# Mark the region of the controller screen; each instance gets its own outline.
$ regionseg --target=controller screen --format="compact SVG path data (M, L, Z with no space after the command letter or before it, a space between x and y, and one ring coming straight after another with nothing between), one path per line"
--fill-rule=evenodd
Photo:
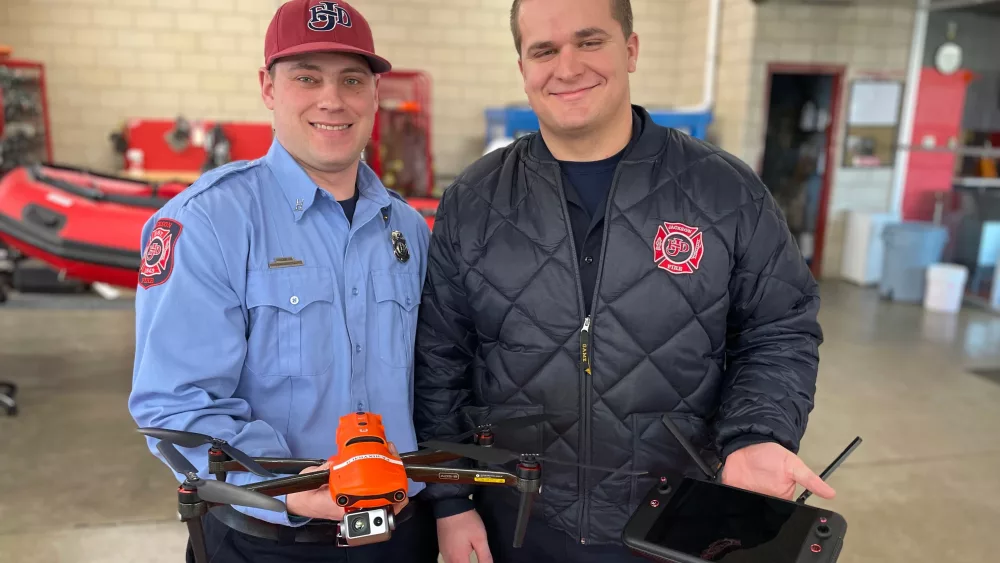
M645 541L710 562L735 563L793 563L797 560L806 541L813 541L811 536L820 514L816 508L782 501L715 484L687 479L683 481L647 534Z

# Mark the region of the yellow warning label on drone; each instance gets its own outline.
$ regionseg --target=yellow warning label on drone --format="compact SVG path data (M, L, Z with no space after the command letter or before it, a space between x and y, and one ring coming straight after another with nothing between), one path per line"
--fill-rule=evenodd
M505 479L501 478L481 476L477 476L473 479L477 482L500 483L505 483Z

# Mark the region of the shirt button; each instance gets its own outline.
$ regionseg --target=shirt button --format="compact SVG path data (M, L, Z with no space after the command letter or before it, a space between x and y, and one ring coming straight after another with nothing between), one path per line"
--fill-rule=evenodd
M408 297L406 299L406 304L409 305L411 304L411 299L412 298Z
M584 258L584 262L587 264L592 264L593 262L593 258L592 256L588 256Z
M352 294L356 296L360 293L359 292L358 287L357 289L356 287L352 289Z
M361 352L361 345L359 344L360 345L356 345L356 352L359 353Z
M296 296L292 296L290 299L290 303L293 305L297 305L299 302L299 298Z

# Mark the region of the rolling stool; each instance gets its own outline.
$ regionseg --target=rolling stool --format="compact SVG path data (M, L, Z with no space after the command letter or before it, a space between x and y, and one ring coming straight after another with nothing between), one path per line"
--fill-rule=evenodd
M14 383L2 381L0 381L0 406L5 407L7 416L16 416L18 411L15 396L17 391L17 387Z

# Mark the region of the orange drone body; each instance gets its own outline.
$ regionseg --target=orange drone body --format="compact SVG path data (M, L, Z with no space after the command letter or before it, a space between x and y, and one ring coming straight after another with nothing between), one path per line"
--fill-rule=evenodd
M406 498L408 487L406 470L399 456L390 453L381 416L373 413L359 412L341 417L337 431L338 454L330 458L330 475L329 486L334 502L348 510L384 507L389 504L401 502Z

